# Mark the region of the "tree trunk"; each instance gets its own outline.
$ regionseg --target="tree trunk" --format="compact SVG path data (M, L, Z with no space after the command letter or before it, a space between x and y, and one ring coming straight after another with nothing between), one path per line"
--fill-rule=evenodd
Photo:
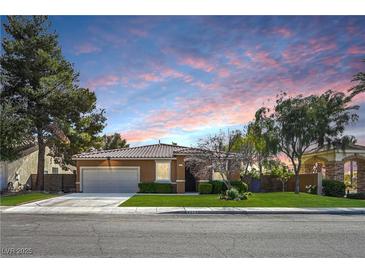
M222 178L223 182L227 188L228 189L230 189L232 187L229 181L228 176L229 178L229 174L228 172L226 173L220 172L220 174Z
M37 179L36 184L37 188L41 186L41 190L44 190L44 175L45 157L45 144L41 134L38 134L37 141L38 139L38 155L37 174Z
M259 174L261 180L262 174L262 168L263 170L261 161L260 159L258 164L259 166Z
M295 194L299 194L300 188L300 182L299 171L295 171Z

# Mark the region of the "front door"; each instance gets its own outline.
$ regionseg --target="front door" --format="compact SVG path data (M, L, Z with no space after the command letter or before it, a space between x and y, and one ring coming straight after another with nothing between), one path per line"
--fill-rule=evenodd
M185 192L195 192L197 191L196 186L196 180L193 174L191 173L190 168L186 167L185 168Z

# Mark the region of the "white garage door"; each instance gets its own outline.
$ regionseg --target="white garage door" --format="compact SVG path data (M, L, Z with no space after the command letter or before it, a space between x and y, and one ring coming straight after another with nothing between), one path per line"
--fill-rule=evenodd
M139 175L139 168L91 168L81 168L81 175L82 191L86 193L132 193L138 191Z

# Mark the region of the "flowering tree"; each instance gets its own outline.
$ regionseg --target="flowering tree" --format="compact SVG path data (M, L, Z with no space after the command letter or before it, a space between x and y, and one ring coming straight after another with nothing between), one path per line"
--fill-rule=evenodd
M232 187L228 180L235 174L239 173L244 165L244 162L251 161L249 155L253 152L249 148L246 142L242 141L242 137L241 132L237 131L229 132L227 134L222 131L215 135L212 135L200 140L198 144L198 150L187 158L186 164L195 176L202 177L214 172L218 172L227 188L228 190Z

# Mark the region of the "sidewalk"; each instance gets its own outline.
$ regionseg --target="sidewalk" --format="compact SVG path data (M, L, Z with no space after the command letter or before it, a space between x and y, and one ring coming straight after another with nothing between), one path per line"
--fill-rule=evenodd
M144 214L148 215L163 214L365 214L365 208L294 208L254 207L247 208L237 207L46 207L26 206L18 207L0 207L1 214L13 213L30 214L122 214Z

